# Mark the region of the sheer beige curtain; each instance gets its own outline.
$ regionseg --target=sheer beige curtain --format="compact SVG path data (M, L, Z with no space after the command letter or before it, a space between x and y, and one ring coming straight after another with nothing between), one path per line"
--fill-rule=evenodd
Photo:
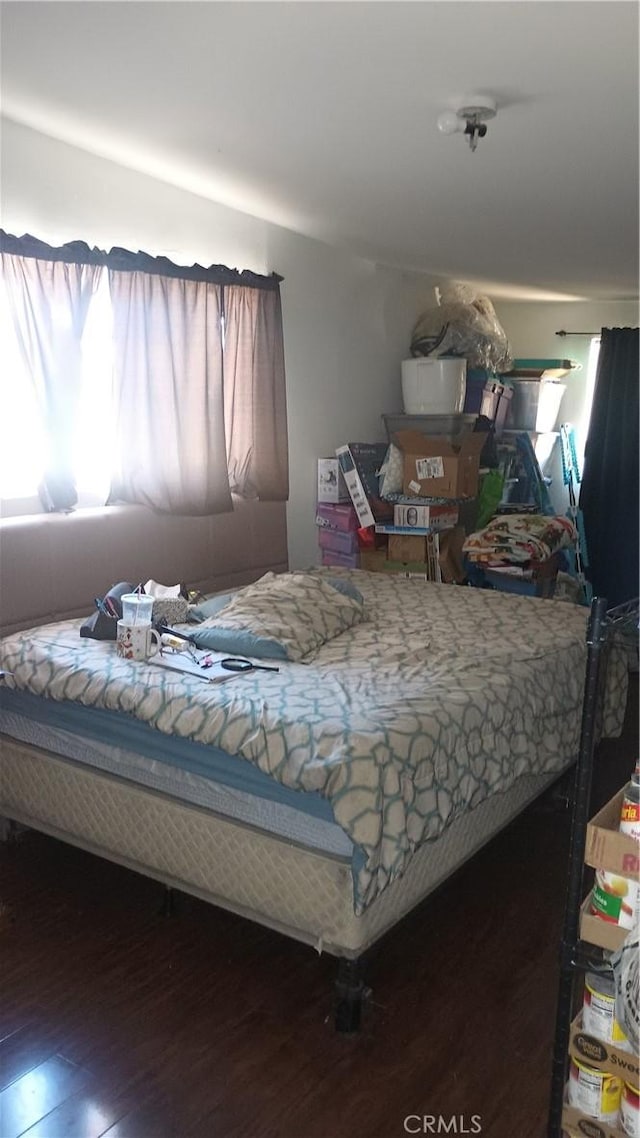
M232 509L227 468L224 419L221 285L137 271L108 270L114 318L116 435L119 445L110 500L142 503L158 511L196 515L225 512Z
M242 496L271 500L286 500L288 496L288 449L285 377L280 288L262 289L228 285L224 291L224 401L228 470L232 490Z
M34 386L48 444L40 493L46 510L69 510L78 502L73 466L73 441L77 426L82 384L82 337L90 302L103 270L100 265L41 259L2 252L2 277L17 339Z

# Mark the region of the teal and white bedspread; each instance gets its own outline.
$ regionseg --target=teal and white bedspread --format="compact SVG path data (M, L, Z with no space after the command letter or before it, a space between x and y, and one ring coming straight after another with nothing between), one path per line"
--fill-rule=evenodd
M587 610L568 604L476 589L427 584L390 575L331 569L325 576L352 578L364 596L366 619L328 641L302 663L279 661L280 671L244 673L218 686L150 664L119 659L114 644L80 639L76 620L13 634L0 643L0 666L8 671L7 685L55 700L74 701L135 716L157 730L215 746L243 758L290 789L319 793L330 801L334 817L359 849L354 864L354 904L358 914L403 870L419 844L438 837L453 820L491 795L507 790L522 774L560 771L578 752L585 661ZM627 658L613 645L609 658L602 734L618 735L623 721L627 683Z

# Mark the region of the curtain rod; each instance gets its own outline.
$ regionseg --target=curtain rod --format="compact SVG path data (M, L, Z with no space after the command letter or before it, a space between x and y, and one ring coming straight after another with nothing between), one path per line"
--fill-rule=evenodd
M560 330L555 333L557 336L564 337L570 336L577 337L595 337L600 335L600 332L571 332L564 330Z

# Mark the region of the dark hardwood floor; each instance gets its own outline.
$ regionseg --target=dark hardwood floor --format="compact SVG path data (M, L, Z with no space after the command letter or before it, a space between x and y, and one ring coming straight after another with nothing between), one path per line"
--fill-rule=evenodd
M0 918L0 1138L288 1138L402 1138L407 1115L457 1117L455 1133L480 1133L491 1138L543 1138L545 1127L568 839L568 815L552 811L548 796L507 830L371 952L367 978L374 990L359 1037L337 1037L331 1023L331 987L336 962L288 939L184 896L171 920L157 915L163 895L159 885L32 831L0 851L1 897L9 912ZM600 745L594 781L593 809L608 799L628 777L638 754L638 697L634 678L623 739Z

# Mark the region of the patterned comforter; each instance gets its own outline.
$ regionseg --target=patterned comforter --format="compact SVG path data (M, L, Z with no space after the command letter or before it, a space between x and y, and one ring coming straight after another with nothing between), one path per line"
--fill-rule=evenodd
M367 619L323 645L309 663L280 662L280 673L253 672L219 685L204 684L199 678L117 657L114 644L80 639L76 620L13 634L0 643L0 666L12 674L5 683L55 700L70 700L133 715L160 731L215 745L250 762L291 789L319 793L330 800L336 820L361 851L354 868L354 903L358 914L401 872L420 843L437 838L458 815L511 786L523 774L559 771L577 754L586 650L587 610L564 603L509 595L486 590L427 584L394 576L332 569L330 575L353 579L364 596ZM626 698L627 658L613 645L609 658L603 732L613 736L621 731Z

